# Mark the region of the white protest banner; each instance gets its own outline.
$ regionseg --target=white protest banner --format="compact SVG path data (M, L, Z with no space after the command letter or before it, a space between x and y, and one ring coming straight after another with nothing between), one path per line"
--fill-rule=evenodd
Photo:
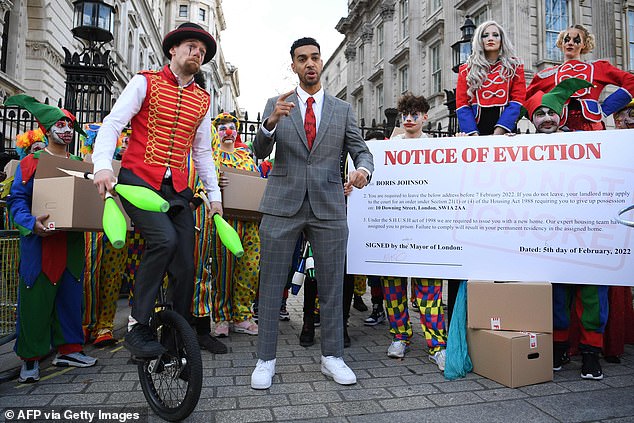
M617 222L619 212L634 203L634 130L605 131L525 135L374 141L367 143L374 155L375 167L371 183L362 190L354 190L348 201L348 221L350 232L348 247L348 272L354 274L410 276L450 279L471 279L537 281L634 286L634 229ZM628 210L621 218L634 222L634 212Z

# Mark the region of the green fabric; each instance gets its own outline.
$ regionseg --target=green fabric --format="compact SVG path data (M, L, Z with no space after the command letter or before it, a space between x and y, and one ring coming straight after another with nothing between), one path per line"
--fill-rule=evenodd
M585 299L583 311L581 317L581 326L591 332L597 332L600 328L600 319L596 318L600 315L600 303L597 285L581 285L576 289L579 289L581 297Z
M25 94L17 94L6 99L4 103L5 106L17 106L25 109L31 113L43 128L47 131L58 121L62 119L68 119L68 116L58 107L42 103L37 100L33 97ZM75 131L84 136L87 136L76 120L73 120L73 126Z
M578 78L570 78L561 82L557 85L549 92L543 95L541 105L549 108L561 116L563 110L563 106L573 93L580 89L593 87L592 83Z
M43 357L50 351L52 337L56 346L64 343L56 313L54 312L56 294L59 286L51 283L45 275L41 272L32 288L27 288L24 279L20 276L18 317L19 327L16 352L18 356L24 359ZM37 310L37 317L32 311Z
M38 101L33 97L23 94L19 94L7 98L4 104L6 106L18 106L28 110L47 131L58 121L67 117L60 108L42 103Z

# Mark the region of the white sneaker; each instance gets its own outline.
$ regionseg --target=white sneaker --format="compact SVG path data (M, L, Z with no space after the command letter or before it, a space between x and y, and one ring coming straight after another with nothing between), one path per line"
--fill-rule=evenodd
M39 361L35 360L31 361L23 361L21 368L20 375L17 382L24 383L31 383L36 382L40 380L39 367Z
M52 365L59 367L90 367L95 365L98 359L86 355L83 351L79 351L70 354L62 355L58 353L52 361Z
M430 361L434 362L438 367L440 371L444 371L445 369L446 357L446 351L447 350L443 349L439 351L438 351L434 354L429 356Z
M387 353L388 357L393 358L403 358L405 354L409 349L409 345L405 342L400 340L394 340L388 348Z
M336 383L343 385L349 385L356 384L357 381L356 376L352 370L347 366L341 357L326 356L321 356L321 370L322 374L333 378Z
M251 376L251 385L252 389L269 389L272 383L272 379L275 374L275 369L276 359L265 361L259 359L253 372Z

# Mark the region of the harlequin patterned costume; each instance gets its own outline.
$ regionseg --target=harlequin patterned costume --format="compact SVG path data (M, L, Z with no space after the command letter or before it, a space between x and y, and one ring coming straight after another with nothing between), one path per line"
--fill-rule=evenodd
M244 254L241 258L237 258L227 250L221 242L214 225L212 233L212 249L214 253L212 267L215 277L216 286L212 294L214 306L213 311L214 322L224 321L238 323L246 321L252 318L250 307L255 298L258 287L260 253L259 222L245 221L232 218L224 219L235 229L242 241ZM237 147L230 153L220 150L217 139L213 146L214 161L217 169L222 166L253 171L259 171L249 152L246 148Z
M514 131L526 93L524 70L523 65L516 66L512 79L506 79L501 73L503 64L499 61L490 66L488 75L482 86L475 94L475 99L469 98L467 80L469 69L466 64L461 65L458 76L456 91L456 109L460 131L470 134L478 133L482 135L491 135L495 126L499 126L510 132ZM495 109L494 118L488 115ZM486 114L486 120L482 116Z
M561 127L565 125L571 130L600 130L605 128L602 122L602 118L606 117L626 106L631 100L634 93L634 75L616 68L607 61L601 60L590 62L585 62L577 60L570 60L560 65L546 69L537 73L534 77L527 89L527 98L531 97L538 91L548 92L563 80L572 77L583 79L592 83L595 87L582 89L573 94L564 107L560 123ZM606 85L613 85L620 87L605 99L603 103L599 105L599 97Z
M86 250L86 266L84 274L84 312L83 325L87 343L91 338L97 346L103 346L117 342L113 338L114 321L118 296L120 291L127 252L127 248L115 249L102 232L85 232ZM87 137L81 136L81 147L80 151L84 154L92 154L95 138L102 124L96 123L90 123L82 125ZM121 136L117 143L117 153L121 143Z
M204 206L198 206L194 212L195 225L200 230L196 230L195 239L194 258L195 276L194 294L192 304L192 313L194 317L203 317L212 315L212 294L214 286L213 278L210 273L211 241L213 223ZM195 171L192 158L190 156L189 163L189 178L188 185L194 192L203 187ZM212 144L217 138L217 132L212 124ZM209 324L207 326L205 334L209 332Z
M442 306L442 280L436 279L411 278L420 312L420 321L430 354L432 355L446 347L447 334L445 326L444 312ZM408 307L408 301L407 278L386 276L382 276L381 279L390 329L393 339L409 344L413 334Z
M36 218L31 213L34 176L41 151L30 155L21 161L16 173L10 196L7 200L12 217L21 232L20 252L17 339L14 348L18 356L26 360L38 359L46 355L50 350L51 345L57 348L60 354L69 354L81 351L84 340L81 324L82 320L82 286L84 262L84 235L80 232L58 232L48 237L40 237L33 232ZM77 157L71 156L72 160L82 160Z

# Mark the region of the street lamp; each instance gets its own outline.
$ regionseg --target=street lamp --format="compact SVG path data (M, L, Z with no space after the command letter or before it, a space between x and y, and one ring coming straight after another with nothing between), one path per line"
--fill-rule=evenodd
M453 53L453 65L452 69L454 73L458 73L460 65L466 62L472 51L472 40L476 26L469 16L467 14L464 24L460 29L462 33L462 38L451 46Z
M99 42L109 42L113 40L114 24L114 8L106 3L102 0L78 0L74 2L74 26L71 31L75 37L90 42L88 43Z

